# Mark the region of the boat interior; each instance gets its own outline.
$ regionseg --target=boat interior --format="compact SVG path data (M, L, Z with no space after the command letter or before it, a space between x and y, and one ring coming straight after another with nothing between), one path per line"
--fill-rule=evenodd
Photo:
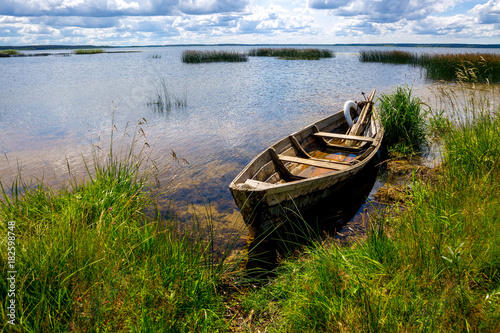
M265 154L269 159L245 182L254 188L257 184L261 188L270 185L290 182L337 172L345 170L358 163L371 153L376 131L374 123L370 116L366 122L361 135L352 135L350 129L343 118L338 117L322 128L320 122L292 135L269 148Z

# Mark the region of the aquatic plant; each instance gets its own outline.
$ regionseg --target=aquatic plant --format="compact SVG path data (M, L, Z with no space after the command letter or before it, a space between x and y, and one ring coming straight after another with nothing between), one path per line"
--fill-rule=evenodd
M169 111L173 108L183 108L187 106L187 94L181 97L176 96L169 91L167 83L165 78L160 78L158 86L156 88L156 93L149 100L146 105L150 107L153 107L155 111L160 112L165 112Z
M415 63L416 55L408 52L396 50L385 51L371 50L370 51L366 50L362 50L359 54L359 58L361 62L378 62L387 63L406 64Z
M308 48L304 49L294 48L258 48L256 49L252 49L248 51L249 56L256 56L277 57L281 59L290 60L317 60L321 58L331 58L335 56L333 52L327 49Z
M74 51L74 53L79 55L88 54L95 54L104 53L104 50L102 49L78 49Z
M185 50L182 54L182 61L185 63L198 63L221 62L243 62L248 61L248 55L233 51L207 51L189 50Z
M426 141L425 113L422 109L423 104L419 98L412 96L412 91L411 87L405 86L400 86L391 94L382 94L379 99L379 114L381 122L384 128L384 142L392 151L404 153L413 153L423 145Z
M7 49L3 50L0 50L0 57L7 57L16 55L20 54L17 50L13 49Z
M421 54L390 50L388 51L370 51L364 50L360 52L359 60L363 62L377 62L401 64L410 64L416 66L420 66L425 69L427 78L438 80L452 80L466 82L500 82L500 55L487 53L483 54L476 53L454 54Z

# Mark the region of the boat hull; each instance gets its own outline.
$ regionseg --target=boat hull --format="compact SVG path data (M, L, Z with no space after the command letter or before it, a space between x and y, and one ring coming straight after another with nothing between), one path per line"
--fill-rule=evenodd
M324 173L291 181L280 181L273 183L268 180L278 176L267 177L273 172L265 171L274 167L272 152L276 152L281 157L289 157L298 156L297 145L293 143L295 139L309 148L317 138L313 138L315 132L322 131L332 132L345 130L346 126L343 112L339 112L323 119L279 141L253 159L233 181L229 186L234 199L239 208L244 219L247 224L253 226L255 230L263 231L269 228L277 218L282 217L289 211L303 210L326 198L336 194L342 187L347 185L352 178L366 167L379 150L383 136L383 129L372 111L370 128L367 132L371 135L370 142L363 145L355 155L358 159L352 164L343 162L347 167L342 166L341 170L331 170L317 169ZM297 165L289 162L286 167L293 169L290 165ZM276 169L276 174L280 173Z

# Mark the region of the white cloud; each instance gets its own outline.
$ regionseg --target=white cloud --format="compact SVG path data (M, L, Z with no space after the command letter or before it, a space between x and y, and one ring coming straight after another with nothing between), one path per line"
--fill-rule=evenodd
M477 22L481 24L500 24L500 0L489 0L486 4L480 5L476 5L470 12L477 17Z
M192 14L222 13L231 12L242 12L248 4L249 0L38 0L34 1L24 0L0 0L0 15L23 16L89 16L96 17L119 16L156 16L173 15L181 13Z
M225 0L0 0L0 45L76 43L101 43L109 45L141 45L179 43L349 43L370 42L480 42L499 43L500 19L500 0L485 0L474 7L470 2L479 0L375 0Z

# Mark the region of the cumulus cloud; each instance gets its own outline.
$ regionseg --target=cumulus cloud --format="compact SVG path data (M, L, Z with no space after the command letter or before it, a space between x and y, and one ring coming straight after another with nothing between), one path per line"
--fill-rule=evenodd
M335 9L341 7L343 7L348 5L353 1L337 0L309 0L308 2L308 6L309 8L318 9Z
M477 22L483 24L500 24L500 0L489 0L486 4L476 5L470 12L477 17Z
M200 14L216 13L237 12L243 11L250 0L237 0L233 1L229 0L39 0L35 1L25 0L0 0L0 15L21 16L73 16L96 17L121 16L160 16L180 14L180 13L201 15Z
M442 12L454 6L457 0L381 0L377 1L367 0L352 0L348 1L328 0L310 0L309 7L315 9L328 9L332 15L344 17L360 17L374 23L392 23L403 19L410 20L418 20L426 18L433 13Z
M197 15L206 14L220 13L233 12L239 12L244 11L250 0L181 0L178 7L179 11L180 11L186 14L193 14Z

